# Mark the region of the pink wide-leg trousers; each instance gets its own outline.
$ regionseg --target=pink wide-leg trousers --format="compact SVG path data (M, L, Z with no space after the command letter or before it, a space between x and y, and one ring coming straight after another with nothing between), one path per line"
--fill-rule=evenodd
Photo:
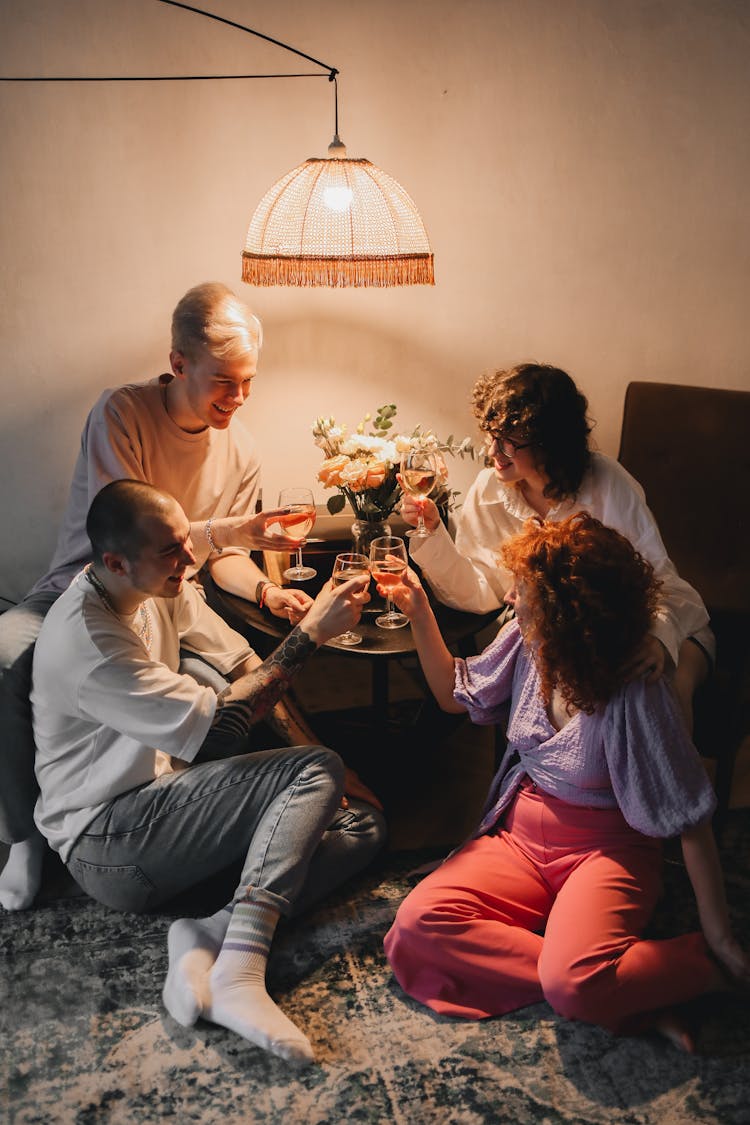
M711 987L716 974L703 935L697 932L665 941L640 940L661 888L661 844L630 829L619 810L576 807L536 790L528 781L520 790L500 832L470 841L415 887L402 904L383 944L397 979L406 992L439 1013L470 1018L498 1015L545 999L560 1015L594 1023L619 1033L647 1030L658 1011L702 994Z

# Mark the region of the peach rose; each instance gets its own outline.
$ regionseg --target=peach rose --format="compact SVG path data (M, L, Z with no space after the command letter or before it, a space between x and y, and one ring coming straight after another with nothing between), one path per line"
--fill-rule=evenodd
M341 476L342 472L349 463L349 458L341 454L326 460L321 466L318 473L318 480L326 487L335 487L341 485Z
M367 471L365 488L376 488L383 484L387 474L387 465L381 461L377 461L369 464Z

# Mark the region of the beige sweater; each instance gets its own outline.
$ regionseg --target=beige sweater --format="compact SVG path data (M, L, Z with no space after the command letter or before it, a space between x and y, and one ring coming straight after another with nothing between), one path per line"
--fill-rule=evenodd
M191 523L213 516L243 515L253 511L259 486L260 467L253 440L236 417L226 430L207 429L197 434L186 433L177 426L166 412L160 387L173 376L164 375L145 384L132 384L104 392L92 409L85 424L67 506L60 529L56 550L48 573L36 583L32 592L66 589L74 575L91 559L90 544L84 528L90 502L103 486L113 480L127 478L146 481L176 497ZM205 557L197 557L196 570L205 562Z

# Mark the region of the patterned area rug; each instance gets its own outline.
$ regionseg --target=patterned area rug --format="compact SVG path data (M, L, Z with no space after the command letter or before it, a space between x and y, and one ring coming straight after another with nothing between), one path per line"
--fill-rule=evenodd
M318 1063L299 1074L223 1029L204 1024L186 1031L174 1023L161 1008L160 992L165 970L167 916L117 915L81 897L63 899L0 920L0 947L5 959L1 1002L3 1073L0 1119L12 1125L119 1125L166 1120L234 1125L251 1122L322 1125L347 1122L405 1125L501 1123L675 1125L698 1122L738 1125L750 1122L750 1013L746 999L730 996L705 1000L691 1012L700 1022L698 1055L688 1057L658 1038L616 1039L596 1028L560 1020L545 1003L499 1019L468 1023L437 1017L405 997L390 975L380 944L401 899L416 879L410 873L423 856L389 855L381 866L324 907L280 930L269 973L270 990L285 1011L306 1031L316 1048ZM739 939L750 945L750 809L731 813L723 849L727 884ZM651 932L662 937L696 925L690 890L683 868L669 863L664 897Z

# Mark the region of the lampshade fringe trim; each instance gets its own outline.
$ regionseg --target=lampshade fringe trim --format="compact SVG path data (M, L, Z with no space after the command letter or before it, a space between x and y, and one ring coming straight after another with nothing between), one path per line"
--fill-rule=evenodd
M397 255L369 258L284 257L256 255L244 250L242 257L242 280L250 285L270 286L381 287L420 284L434 285L434 258L433 254Z

